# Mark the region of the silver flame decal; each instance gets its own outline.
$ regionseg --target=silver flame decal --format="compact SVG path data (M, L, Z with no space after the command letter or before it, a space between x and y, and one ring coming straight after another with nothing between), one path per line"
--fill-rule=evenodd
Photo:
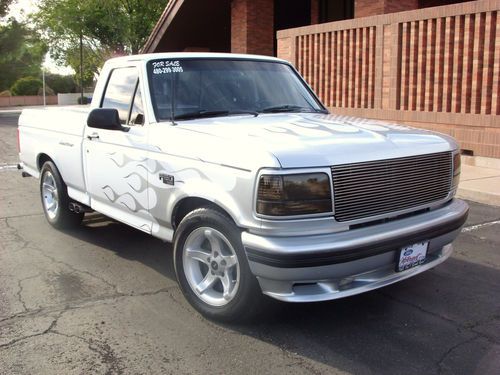
M122 204L124 206L129 210L133 212L137 212L141 209L147 211L147 207L145 207L139 203L139 202L132 194L127 192L122 194L118 194L111 186L105 184L102 188L104 194L110 202Z
M124 177L127 181L128 186L129 186L135 191L140 193L146 190L147 188L147 179L135 172L132 172Z

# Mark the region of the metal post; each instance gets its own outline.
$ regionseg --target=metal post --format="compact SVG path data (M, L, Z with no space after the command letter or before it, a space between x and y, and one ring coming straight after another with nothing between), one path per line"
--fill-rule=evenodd
M83 35L81 31L80 36L80 75L81 95L81 100L80 104L84 104L84 96L83 77Z
M43 105L45 108L46 104L46 88L45 75L45 71L43 67L42 68L42 73L43 91Z

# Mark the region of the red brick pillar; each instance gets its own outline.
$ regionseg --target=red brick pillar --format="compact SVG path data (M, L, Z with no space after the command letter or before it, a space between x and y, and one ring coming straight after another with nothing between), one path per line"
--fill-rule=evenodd
M355 18L397 12L418 9L418 0L355 0L355 7L354 14Z
M231 52L236 53L260 54L274 56L274 0L232 0L231 5Z
M357 18L376 15L383 14L384 12L384 6L385 0L355 0L354 9L354 17Z
M418 0L385 0L385 4L384 13L391 13L405 11L414 10L419 8L418 4Z
M318 24L319 22L319 0L311 0L311 24Z

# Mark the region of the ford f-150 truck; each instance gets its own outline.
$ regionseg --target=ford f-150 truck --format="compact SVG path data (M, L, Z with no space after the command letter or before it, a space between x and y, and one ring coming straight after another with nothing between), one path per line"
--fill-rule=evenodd
M282 301L295 302L325 301L361 293L411 277L444 262L452 253L452 243L469 213L466 203L454 198L460 173L460 154L456 142L448 136L377 121L330 114L290 63L275 58L234 54L171 53L120 57L105 63L89 108L24 109L19 121L20 166L24 173L39 178L41 199L47 221L57 229L79 225L85 212L96 211L173 244L175 271L181 290L190 303L206 317L223 320L241 319L253 312L263 294Z

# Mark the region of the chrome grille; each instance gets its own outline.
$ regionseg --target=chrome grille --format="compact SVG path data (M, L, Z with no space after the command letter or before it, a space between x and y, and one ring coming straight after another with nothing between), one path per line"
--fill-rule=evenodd
M395 212L425 205L446 198L451 188L452 172L452 156L451 152L438 153L391 159L331 166L333 180L335 216L337 221L350 221Z

